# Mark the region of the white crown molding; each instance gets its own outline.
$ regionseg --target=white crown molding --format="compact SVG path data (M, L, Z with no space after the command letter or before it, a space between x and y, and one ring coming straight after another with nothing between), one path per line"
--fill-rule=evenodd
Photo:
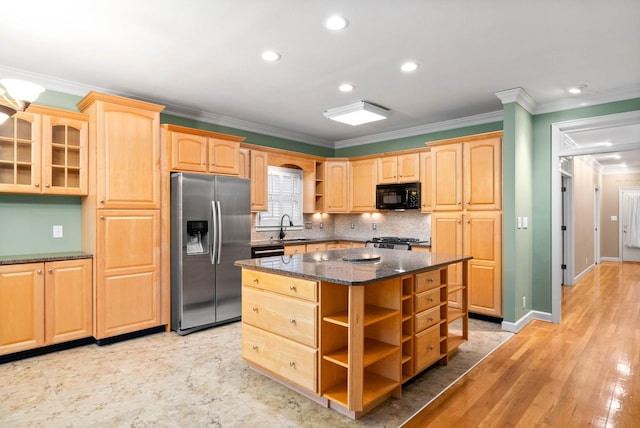
M350 147L367 144L420 135L477 125L503 121L503 112L501 111L487 113L455 119L398 130L349 139L335 141L335 149Z
M640 98L640 84L635 84L618 88L604 92L590 93L539 104L535 107L534 114L541 114L573 109L578 108L591 106L613 102L622 101L636 98Z
M516 102L531 114L533 114L536 107L536 103L534 99L522 88L515 88L511 89L497 92L495 94L501 101L504 104Z

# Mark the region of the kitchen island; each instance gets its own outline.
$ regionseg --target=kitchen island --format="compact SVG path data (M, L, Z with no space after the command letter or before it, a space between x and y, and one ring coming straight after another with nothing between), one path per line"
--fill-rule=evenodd
M242 268L242 356L254 369L324 405L356 419L391 396L400 397L402 384L435 363L446 364L453 351L468 338L467 315L467 265L471 257L373 248L359 248L236 261ZM462 263L464 283L451 289L447 284L447 265ZM460 307L451 307L448 303L450 293L461 293ZM455 334L449 330L449 323L461 319L461 328Z

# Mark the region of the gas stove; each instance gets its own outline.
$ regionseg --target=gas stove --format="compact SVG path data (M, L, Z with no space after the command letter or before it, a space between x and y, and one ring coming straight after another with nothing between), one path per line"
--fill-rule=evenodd
M397 249L406 250L411 250L411 245L421 241L417 238L395 237L374 237L365 243L365 246L377 248Z

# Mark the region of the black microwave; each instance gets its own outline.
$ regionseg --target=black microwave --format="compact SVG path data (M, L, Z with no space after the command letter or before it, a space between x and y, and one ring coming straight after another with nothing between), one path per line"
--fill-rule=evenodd
M421 198L420 193L420 182L413 183L387 184L378 184L376 187L376 208L383 210L399 210L420 209Z

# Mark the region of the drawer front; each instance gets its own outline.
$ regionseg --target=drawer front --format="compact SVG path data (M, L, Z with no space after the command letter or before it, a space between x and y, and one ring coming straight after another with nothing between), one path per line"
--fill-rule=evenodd
M441 285L441 270L434 270L421 273L415 275L415 291L418 292L427 290L432 289Z
M439 360L441 358L440 347L440 326L437 325L416 335L414 344L415 366L415 374L423 370Z
M439 323L441 319L440 316L440 306L433 307L434 308L420 312L415 315L415 333L420 332Z
M300 298L312 301L317 302L317 282L304 279L272 274L265 272L243 269L242 274L242 284L280 293L286 295Z
M243 323L242 328L242 355L244 359L308 390L317 393L317 351L313 349Z
M415 312L420 312L433 307L440 304L440 288L432 290L423 292L415 294Z
M242 294L242 321L285 337L311 347L317 347L317 304L249 287L243 285Z

